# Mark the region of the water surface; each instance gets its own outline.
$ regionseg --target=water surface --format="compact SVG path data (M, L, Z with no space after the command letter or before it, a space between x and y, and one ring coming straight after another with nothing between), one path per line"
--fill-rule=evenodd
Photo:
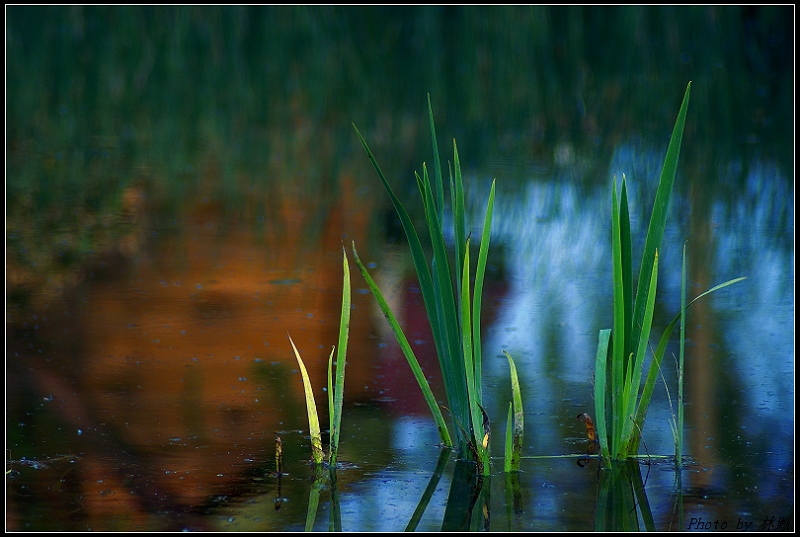
M324 415L326 359L337 337L342 278L342 249L353 242L390 302L443 404L444 395L425 311L399 223L351 127L355 121L417 223L423 222L413 173L432 161L425 99L431 93L441 157L449 161L455 136L464 170L472 235L478 237L490 183L498 182L484 303L484 390L492 425L494 468L469 527L494 530L575 531L622 528L630 519L604 507L620 486L641 480L656 530L793 528L794 490L794 168L787 8L535 8L527 9L387 8L161 9L157 8L14 8L9 11L9 75L8 100L6 259L6 529L36 531L303 530L317 486L320 500L312 528L327 531L332 515L346 531L405 530L432 479L432 494L416 530L452 529L457 456L448 457L440 477L434 472L442 450L428 408L386 323L357 271L353 272L353 306L337 484L314 482L302 386L287 335L298 343ZM592 374L598 331L611 326L610 184L625 175L630 192L635 254L639 256L669 134L688 80L694 91L660 264L656 327L662 330L679 309L681 253L687 247L690 298L732 277L748 278L691 306L687 329L685 468L653 457L624 479L600 470L596 459L580 460L589 447L579 413L594 413ZM502 473L502 438L510 390L505 349L517 360L525 408L525 446L522 472L511 480ZM644 431L647 454L673 454L669 420L677 401L673 338ZM275 438L283 445L283 474L276 476Z

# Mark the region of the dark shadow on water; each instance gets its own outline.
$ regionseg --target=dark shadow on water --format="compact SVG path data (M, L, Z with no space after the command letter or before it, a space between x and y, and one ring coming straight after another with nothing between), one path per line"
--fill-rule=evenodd
M490 521L489 511L490 489L490 477L485 477L479 474L476 464L460 460L456 461L442 526L443 532L488 530Z
M610 466L599 469L598 477L595 531L655 531L655 525L641 474L641 465L637 460L631 459L627 461L611 461Z

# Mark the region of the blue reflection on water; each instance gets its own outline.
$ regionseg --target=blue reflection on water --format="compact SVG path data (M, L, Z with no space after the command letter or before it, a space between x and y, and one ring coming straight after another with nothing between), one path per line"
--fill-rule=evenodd
M660 256L658 302L671 319L680 306L682 248L686 240L709 253L709 287L742 275L748 279L709 296L723 339L715 342L723 352L724 368L735 376L734 384L746 410L736 418L750 429L746 435L770 438L764 449L775 466L786 465L791 453L794 351L794 274L792 185L773 163L756 161L745 169L741 164L724 166L713 180L716 185L736 184L737 178L726 176L746 173L745 187L712 201L710 215L692 214L692 201L675 188ZM499 183L492 224L492 246L502 246L508 290L496 319L486 330L484 356L494 356L507 349L517 360L524 392L539 415L562 412L564 398L581 397L593 406L588 394L599 329L611 327L610 224L610 188L586 186L574 172L556 169L550 180L531 182L516 190ZM632 144L619 146L609 165L608 178L627 179L636 272L664 154ZM473 200L468 219L475 237L480 235L489 182L472 177L467 198ZM485 375L500 386L508 375L506 361L486 359ZM559 438L560 420L539 420L537 436ZM671 452L671 436L665 419L661 421L662 430L650 431L658 439L656 447ZM692 237L689 219L707 217L708 235ZM566 382L586 385L584 396L562 393ZM690 280L689 299L704 291ZM543 448L558 451L565 448L558 443ZM679 174L677 181L692 180Z

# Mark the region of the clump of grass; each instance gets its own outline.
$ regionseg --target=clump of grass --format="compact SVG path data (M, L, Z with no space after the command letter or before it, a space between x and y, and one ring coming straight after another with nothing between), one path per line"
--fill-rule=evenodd
M482 394L482 352L480 328L482 292L489 245L495 192L494 181L490 191L474 277L474 284L471 289L470 238L466 234L463 181L457 146L453 143L454 158L450 176L450 196L452 205L455 257L451 262L448 258L443 229L444 189L432 110L429 96L428 107L434 157L433 179L424 164L421 175L415 174L423 205L432 251L432 260L429 264L417 231L408 213L393 191L363 136L354 125L357 134L399 217L407 237L436 348L459 450L469 460L476 462L482 475L489 475L489 421L483 409ZM449 446L453 444L444 419L411 347L377 286L360 260L353 244L355 261L389 323L434 416L442 443Z
M628 207L626 180L623 175L619 197L615 177L612 186L612 239L614 310L613 329L600 330L595 369L595 408L601 455L606 460L623 460L638 453L644 422L668 341L679 320L683 321L687 304L682 304L681 311L666 328L655 351L645 382L641 384L642 375L652 327L658 276L659 251L666 225L667 212L676 173L691 88L688 83L667 150L645 243L636 294L633 295L630 221ZM737 278L716 286L695 298L692 302L711 292L741 280ZM677 446L682 443L682 424L675 428ZM680 353L682 358L684 341L682 332ZM679 378L681 385L683 378L681 360ZM685 268L683 276L685 290Z
M330 439L328 463L332 468L336 466L341 427L347 346L349 335L351 304L351 287L349 265L346 253L343 247L343 283L342 306L340 320L338 346L332 349L328 359L328 390ZM293 341L289 335L290 342L300 370L304 388L312 448L312 460L317 466L324 463L324 455L318 414L312 387L305 365ZM336 355L336 371L334 380L333 363L334 352Z

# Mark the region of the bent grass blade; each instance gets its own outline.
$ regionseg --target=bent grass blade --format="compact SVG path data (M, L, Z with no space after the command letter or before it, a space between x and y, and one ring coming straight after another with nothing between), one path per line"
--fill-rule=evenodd
M653 359L643 388L635 419L635 431L642 431L649 406L662 362L669 340L682 317L681 313L678 313L671 321L664 331L653 355ZM693 304L709 294L746 279L748 277L740 277L724 282L709 289L699 295L687 303L683 309L684 312ZM637 453L639 444L641 439L641 434L637 432L631 440L634 449L628 450L632 453Z
M352 248L355 262L388 322L403 353L406 358L414 376L432 413L443 444L452 447L453 443L441 412L427 380L412 349L397 320L382 293L362 262L359 257L353 241Z
M513 403L509 403L506 438L504 469L506 473L520 471L521 457L523 444L524 422L524 413L523 409L521 391L516 367L513 359L507 351L502 351L508 360L509 365L512 391L512 399ZM513 423L512 420L512 405L513 407Z
M323 463L323 454L319 421L312 386L304 363L291 337L288 336L296 358L301 373L305 394L312 448L312 458L315 464L319 465Z

